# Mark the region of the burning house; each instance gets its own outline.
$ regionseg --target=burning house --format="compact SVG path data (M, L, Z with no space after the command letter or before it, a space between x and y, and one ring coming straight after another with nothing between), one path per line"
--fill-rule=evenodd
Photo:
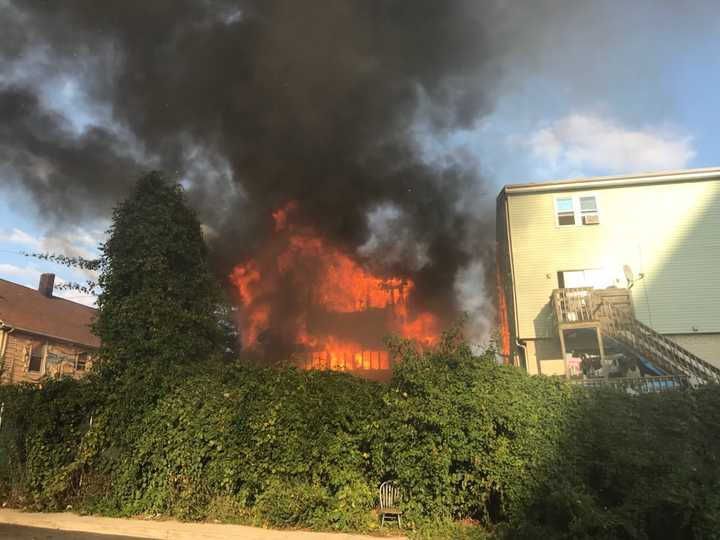
M384 344L384 339L389 333L411 339L428 346L437 340L440 322L434 314L414 308L413 299L415 284L410 278L375 274L321 236L310 226L296 224L297 203L291 203L273 213L275 226L273 237L257 255L233 269L230 279L237 290L242 305L240 323L244 347L257 351L271 359L290 357L299 365L307 369L327 369L360 373L369 377L386 378L391 370L391 360Z
M304 3L246 0L213 2L170 3L160 8L147 3L110 3L98 9L81 4L41 4L15 2L1 13L9 27L32 27L31 40L16 39L8 57L19 73L38 71L35 76L0 87L0 102L5 128L0 136L10 174L50 220L73 224L106 218L142 170L161 169L183 185L206 230L215 270L239 298L243 346L274 359L293 354L307 365L357 371L387 371L389 363L382 340L390 333L432 344L443 327L470 312L472 337L480 342L492 327L492 296L485 285L493 242L493 207L476 160L435 157L422 144L427 137L470 128L491 108L495 72L487 39L502 11L464 3L421 0L406 3L345 0ZM77 107L62 107L46 99L48 84L35 81L57 81ZM89 111L78 126L70 116L72 110ZM38 64L36 50L48 55Z

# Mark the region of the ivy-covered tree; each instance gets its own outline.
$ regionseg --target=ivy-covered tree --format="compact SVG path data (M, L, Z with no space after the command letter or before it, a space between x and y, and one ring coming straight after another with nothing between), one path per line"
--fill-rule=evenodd
M108 239L101 247L98 284L101 290L98 300L99 315L93 329L102 340L100 371L110 376L133 366L144 368L181 363L201 362L223 351L226 337L217 316L222 297L219 287L208 266L208 253L195 212L188 206L181 187L171 183L159 172L153 171L140 178L130 196L115 209Z

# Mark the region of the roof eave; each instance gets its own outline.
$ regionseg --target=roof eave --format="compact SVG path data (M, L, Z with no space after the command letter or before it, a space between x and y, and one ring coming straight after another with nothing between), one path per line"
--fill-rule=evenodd
M595 177L550 181L545 183L511 184L503 187L499 196L516 194L576 190L664 183L674 183L720 179L720 167L696 169L630 175Z
M69 344L76 345L96 350L100 348L100 344L92 344L74 339L52 335L39 331L20 327L6 321L4 323L4 328L9 328L16 332L24 333L56 341L61 341Z

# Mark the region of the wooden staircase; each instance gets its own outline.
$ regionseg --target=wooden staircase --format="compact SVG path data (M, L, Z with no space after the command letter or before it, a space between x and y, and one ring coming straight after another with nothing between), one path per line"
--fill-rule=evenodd
M629 291L621 288L596 289L590 288L576 288L574 289L557 289L553 292L552 301L563 354L565 354L564 330L590 328L597 332L600 354L604 358L604 341L609 338L620 345L630 354L647 361L665 373L657 377L651 377L661 384L648 386L649 378L644 376L640 391L650 391L654 388L664 388L712 383L720 384L720 369L707 362L635 318L634 311ZM610 384L627 386L632 384L624 379L585 379L579 382L587 386L597 386Z
M619 310L611 304L602 304L601 308L604 312L601 325L604 334L613 338L627 347L653 362L660 368L669 373L686 376L691 385L710 383L720 383L720 369L705 361L635 318L632 314L624 310Z

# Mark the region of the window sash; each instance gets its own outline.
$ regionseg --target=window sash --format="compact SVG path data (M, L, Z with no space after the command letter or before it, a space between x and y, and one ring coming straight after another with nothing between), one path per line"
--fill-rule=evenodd
M556 219L557 226L566 226L575 225L576 221L574 206L574 202L572 197L559 197L555 199Z
M555 198L555 213L556 225L561 227L574 226L583 226L583 216L599 216L598 200L596 195L581 195L579 196L561 196Z
M574 210L573 198L569 197L564 197L556 199L556 206L558 213L572 213Z
M36 347L38 346L31 345L30 348L28 362L28 372L37 373L41 373L43 369L44 357L45 355L44 346Z
M579 198L581 212L583 215L596 214L598 213L597 200L595 196L583 196Z
M88 353L78 353L76 361L76 371L84 371L86 370L87 362L89 357Z

